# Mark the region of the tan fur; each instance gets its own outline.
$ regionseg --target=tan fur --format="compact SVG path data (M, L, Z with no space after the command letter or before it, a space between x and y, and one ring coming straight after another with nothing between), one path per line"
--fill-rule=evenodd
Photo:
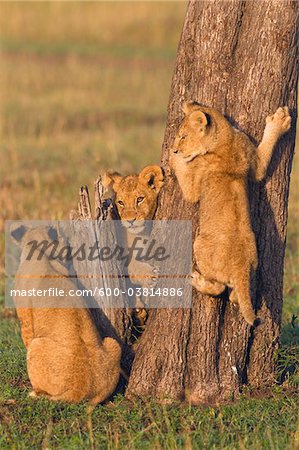
M140 173L126 176L119 175L121 174L108 172L103 177L103 183L106 188L112 188L113 193L116 206L123 225L126 230L126 245L130 247L137 236L148 237L148 230L144 226L144 220L151 220L154 216L157 206L157 201L159 193L164 183L164 176L161 167L153 165L145 167ZM134 255L128 266L128 273L131 283L147 288L153 287L156 280L156 268L145 262L136 261ZM136 299L140 306L134 310L133 314L141 327L143 327L147 319L147 312L143 307L142 299Z
M31 297L27 297L25 308L17 307L17 312L21 325L21 335L27 350L27 366L29 378L33 388L31 396L46 396L51 400L57 400L69 402L79 402L88 399L91 406L103 401L112 394L118 382L120 371L121 348L117 341L108 337L101 339L91 317L88 309L84 308L83 298L72 297L72 301L76 302L79 308L31 308ZM42 241L45 239L49 241L49 237L45 229L32 229L25 233L21 241L22 253L21 261L15 284L15 289L45 289L59 285L54 277L60 276L59 288L68 291L76 288L69 278L67 269L57 260L48 260L46 251L40 262L35 258L30 261L26 261L26 244L32 240ZM52 300L50 298L43 298L44 303ZM42 276L37 279L36 274Z
M144 168L140 173L126 176L121 176L120 174L107 172L103 178L103 183L106 188L111 187L114 193L116 206L123 225L126 230L127 245L130 246L133 242L136 236L147 236L147 231L144 227L144 221L152 219L156 211L158 195L164 183L164 175L160 166L151 165ZM131 279L132 283L148 287L155 275L155 270L151 265L145 262L137 261L133 258L128 267L128 272L132 277ZM143 274L149 274L153 277L144 278Z
M281 135L289 130L291 122L287 107L281 108L266 119L266 125L262 141L256 150L246 135L233 128L221 113L212 108L202 106L195 102L187 102L183 108L185 115L175 139L170 158L170 162L186 200L194 203L200 201L200 213L199 234L194 243L194 254L198 269L193 274L193 286L204 294L220 295L228 285L232 289L230 300L239 304L241 312L248 323L253 325L256 318L250 298L250 276L257 266L257 256L255 240L250 221L247 188L247 179L249 175L256 180L260 180L264 177L276 143Z

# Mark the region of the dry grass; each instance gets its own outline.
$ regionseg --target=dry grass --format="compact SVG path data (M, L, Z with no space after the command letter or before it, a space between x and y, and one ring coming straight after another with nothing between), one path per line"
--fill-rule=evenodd
M69 3L49 2L45 3L0 3L0 24L2 48L0 78L1 106L1 158L0 175L1 185L0 200L1 206L0 229L2 250L4 246L3 227L4 219L65 218L75 205L77 188L83 183L91 184L99 172L110 167L125 172L136 171L146 164L159 161L165 123L166 108L177 44L186 6L184 2L169 3L143 2L92 3L88 2ZM285 310L287 320L298 310L299 272L298 247L299 191L295 181L299 173L298 154L293 172L289 214L288 241L286 259L285 292L287 302ZM0 265L3 274L3 257Z
M75 205L77 188L83 183L92 183L99 171L112 167L125 172L138 170L149 162L159 161L161 144L163 137L167 100L176 48L185 8L185 4L176 4L175 10L170 4L129 3L108 4L102 3L57 3L25 4L1 4L0 24L2 47L0 79L1 105L1 165L0 169L2 210L0 226L2 230L4 220L10 218L60 218L68 216L68 211Z
M13 3L1 3L1 9L0 28L5 42L16 48L41 45L52 46L61 49L68 45L78 50L85 45L89 45L89 53L93 47L97 53L104 46L109 47L109 53L114 52L118 49L136 48L138 54L156 50L158 55L162 52L172 55L176 47L186 7L186 1L167 3L169 2L87 2L83 1L71 4L66 2L49 2L32 5L19 2ZM126 58L127 54L122 52L122 57Z

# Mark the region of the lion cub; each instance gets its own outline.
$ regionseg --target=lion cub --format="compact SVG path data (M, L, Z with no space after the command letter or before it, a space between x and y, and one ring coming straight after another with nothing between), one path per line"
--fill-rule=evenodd
M88 399L91 406L103 401L113 392L118 382L120 371L121 348L117 341L108 337L101 339L90 315L89 310L85 308L82 297L71 297L72 301L76 303L77 308L57 308L60 299L47 296L42 298L42 307L32 307L32 297L26 297L25 302L26 307L18 307L18 301L15 297L17 314L21 324L21 331L22 339L27 350L27 365L28 375L33 388L31 396L46 396L51 400L57 400L69 402L79 402ZM35 240L39 243L43 241L53 242L45 227L28 230L22 226L10 232L21 247L21 262L16 277L14 289L27 291L33 288L45 290L59 284L59 289L63 289L66 294L77 287L68 279L68 269L57 259L49 259L50 249L46 249L40 261L34 255L30 260L26 260L29 250L28 244ZM53 308L48 306L52 302Z
M140 173L126 176L122 176L118 173L106 172L103 177L103 183L106 188L112 188L115 198L115 202L122 224L126 230L126 243L130 248L137 236L148 237L149 231L145 221L153 219L157 206L157 202L159 193L164 183L164 175L161 167L156 165L148 165ZM128 273L131 283L150 288L156 276L156 268L145 262L137 261L133 256L128 267ZM145 310L141 309L139 312L142 317L141 323L144 320L145 314Z
M164 177L162 169L160 166L151 165L144 168L139 175L133 174L134 175L122 176L116 172L105 172L103 179L103 183L106 188L112 188L115 198L115 202L122 224L126 230L127 244L129 247L137 236L143 236L149 235L145 220L151 220L153 217L157 208L157 201L159 193L164 183ZM136 278L138 283L148 287L148 279L142 277L145 273L155 275L154 268L148 263L136 261L133 257L128 268L128 273L132 276L132 283Z
M251 227L247 189L247 178L250 174L257 182L264 177L275 146L280 136L290 130L291 120L287 107L280 108L272 115L266 118L266 125L261 143L256 149L245 134L234 129L221 113L212 108L203 106L195 102L186 102L183 108L185 115L174 141L170 162L186 200L195 203L200 201L199 234L194 243L194 254L198 270L194 271L192 275L194 287L204 294L217 296L223 292L227 286L231 289L230 300L238 304L245 320L251 325L258 325L251 301L250 292L250 278L252 270L256 270L258 261L254 234Z

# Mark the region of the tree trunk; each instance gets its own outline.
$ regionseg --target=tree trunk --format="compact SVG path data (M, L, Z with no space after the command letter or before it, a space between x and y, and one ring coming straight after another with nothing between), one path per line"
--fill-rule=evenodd
M294 148L296 116L296 84L298 58L296 33L298 29L298 2L267 0L261 2L243 1L201 1L190 0L179 47L168 109L168 118L163 148L162 161L167 175L167 183L161 195L156 219L193 219L193 229L197 227L199 205L193 205L183 201L179 187L168 166L168 155L182 116L180 106L184 100L193 100L217 108L236 126L257 142L261 139L267 114L274 112L278 106L289 105L293 122L292 130L281 139L275 151L265 182L250 185L250 196L253 227L256 235L259 258L259 266L256 279L257 287L255 301L264 322L255 332L245 322L238 309L228 302L225 296L220 299L203 296L193 290L192 309L167 309L151 311L146 330L143 335L135 358L127 392L127 397L142 396L176 399L190 398L195 402L216 402L238 393L244 381L259 386L271 384L274 379L275 352L278 346L282 307L283 270L287 216L287 206L291 166Z
M91 247L96 240L100 249L107 244L107 235L101 228L102 221L119 219L115 206L110 199L103 200L104 189L102 185L101 176L95 181L95 218L93 221L89 194L87 186L81 186L79 194L78 210L71 210L69 219L77 221L86 221L86 229L79 227L75 223L72 235L76 243L77 232L79 232L79 238L76 249L82 244L82 234L85 230L85 241L88 248L89 238ZM105 297L104 300L107 307L99 307L103 298L98 295L92 299L88 298L88 305L93 320L98 330L102 337L112 337L118 341L122 347L122 353L121 366L125 373L129 375L131 368L134 355L134 351L129 343L130 337L131 318L128 308L115 306L113 297ZM83 274L88 275L82 278L82 267L82 263L79 264L74 257L73 264L78 277L77 284L79 289L93 289L100 285L97 276L92 276L94 273L94 267L93 263L86 261L83 270ZM103 284L106 288L110 288L111 282L107 276L112 273L111 267L107 274L107 264L102 266L101 261L95 275L104 275ZM125 290L126 279L113 279L113 287L118 288L120 292ZM116 391L122 390L123 382Z

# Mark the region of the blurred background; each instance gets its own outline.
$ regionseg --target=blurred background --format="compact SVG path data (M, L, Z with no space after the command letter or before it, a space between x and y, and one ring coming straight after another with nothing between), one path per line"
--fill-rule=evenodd
M0 221L1 251L0 268L2 281L4 272L4 219L53 219L68 218L69 210L76 206L78 189L82 183L91 186L100 171L110 168L126 173L139 170L148 163L159 163L165 125L166 111L177 47L186 9L186 1L174 2L43 2L0 3L1 66L0 75L1 108ZM292 316L298 313L299 287L298 230L299 208L298 178L299 172L298 155L296 155L292 178L285 274L284 324L292 324ZM1 281L0 292L2 297L4 289Z

